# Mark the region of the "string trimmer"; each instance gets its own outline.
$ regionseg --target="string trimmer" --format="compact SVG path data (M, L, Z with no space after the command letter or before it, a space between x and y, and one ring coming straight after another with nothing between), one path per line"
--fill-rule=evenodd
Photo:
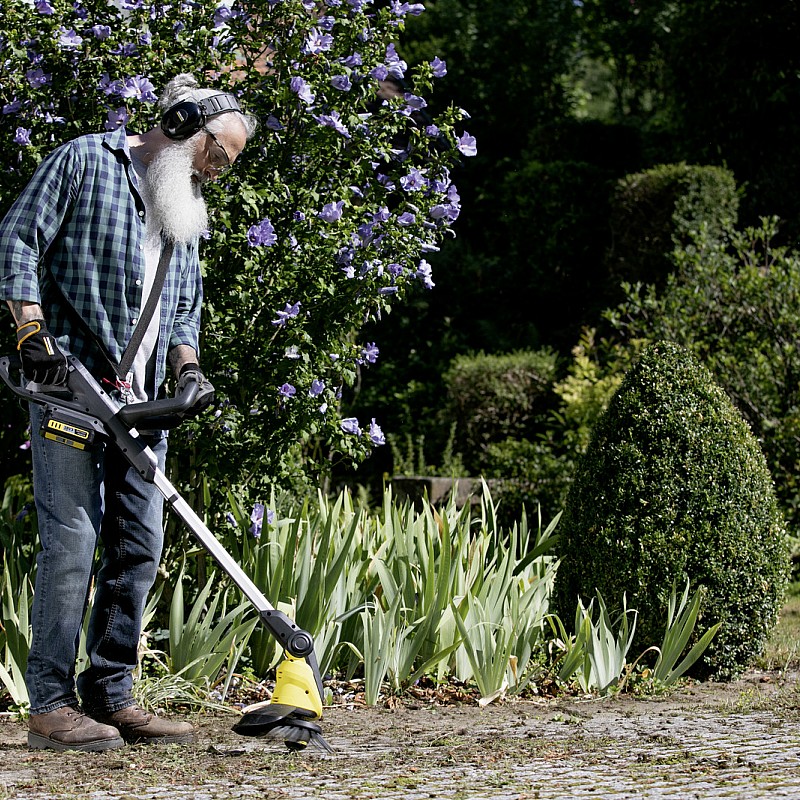
M248 707L233 729L238 734L248 736L266 736L284 741L290 749L303 749L310 743L325 751L332 751L315 721L322 718L322 684L311 634L300 628L282 612L274 608L159 469L155 455L143 442L135 426L150 430L172 428L183 420L194 402L199 388L197 382L190 382L182 393L175 398L123 405L116 402L74 356L68 356L68 376L65 386L46 386L14 380L10 370L20 371L17 357L0 356L0 378L18 397L45 407L40 434L49 439L75 448L86 449L107 442L115 444L131 465L147 481L155 485L173 510L257 610L261 621L284 649L285 660L278 667L275 687L271 700Z

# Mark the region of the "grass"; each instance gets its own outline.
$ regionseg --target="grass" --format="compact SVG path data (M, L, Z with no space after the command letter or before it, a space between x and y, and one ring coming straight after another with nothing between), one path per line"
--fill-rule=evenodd
M800 668L800 581L794 581L788 588L785 602L777 624L768 642L764 653L756 662L755 667L768 671L786 671Z

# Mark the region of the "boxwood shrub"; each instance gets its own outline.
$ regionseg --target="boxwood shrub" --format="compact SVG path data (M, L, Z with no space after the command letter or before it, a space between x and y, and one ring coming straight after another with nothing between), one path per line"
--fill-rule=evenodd
M606 256L606 266L612 278L617 281L660 283L674 267L670 254L675 246L688 244L692 233L704 227L709 238L717 239L734 226L738 217L739 193L733 173L723 167L677 164L661 164L643 172L629 175L619 181L612 195L610 221L612 244Z
M492 443L502 442L510 437L520 439L531 436L541 418L556 402L552 389L557 373L557 357L554 351L546 348L533 351L522 350L503 354L478 353L458 356L453 360L444 376L447 398L445 414L447 424L456 423L455 449L463 455L466 468L476 475L485 468L486 449Z
M557 578L555 604L562 619L573 619L578 595L588 602L598 589L609 604L626 602L640 613L634 647L639 652L663 640L666 601L673 585L689 578L692 587L705 586L706 594L695 638L720 619L724 623L702 660L696 665L695 676L728 680L739 674L763 649L780 608L788 575L787 541L770 474L760 448L749 428L705 367L678 344L662 341L648 347L628 373L595 427L589 448L579 462L559 529L562 561Z

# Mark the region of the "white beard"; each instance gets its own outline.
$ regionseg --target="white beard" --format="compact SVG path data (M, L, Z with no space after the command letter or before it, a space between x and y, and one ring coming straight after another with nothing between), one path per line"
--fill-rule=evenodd
M146 172L145 185L149 198L151 209L150 225L155 232L161 230L168 240L188 244L208 229L208 214L206 204L202 196L200 183L193 180L193 160L196 143L188 141L177 145L167 146L154 156Z

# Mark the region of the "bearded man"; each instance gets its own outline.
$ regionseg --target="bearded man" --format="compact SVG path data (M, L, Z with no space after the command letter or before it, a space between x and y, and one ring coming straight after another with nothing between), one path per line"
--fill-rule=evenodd
M199 369L198 341L202 288L197 244L209 221L200 188L234 162L255 130L255 120L241 111L235 96L200 87L191 75L179 75L166 86L158 103L163 113L160 126L138 136L123 130L83 136L58 147L42 163L0 224L0 298L7 301L17 326L23 376L37 384L58 385L67 379L66 352L77 356L99 381L113 378L107 388L121 403L155 399L166 377L167 361L181 389L190 379L201 385L193 411L200 411L213 400L213 388ZM134 703L132 688L145 601L155 579L163 544L162 497L152 484L145 482L112 444L81 451L39 436L42 407L31 403L33 476L40 540L26 681L30 699L29 744L32 748L104 750L123 746L125 742L187 742L193 740L193 725L148 714ZM98 541L101 546L87 640L88 666L76 677L77 647L87 606ZM149 432L147 440L163 471L167 444L165 432ZM158 300L148 323L144 310L151 292ZM132 336L142 315L142 331Z

